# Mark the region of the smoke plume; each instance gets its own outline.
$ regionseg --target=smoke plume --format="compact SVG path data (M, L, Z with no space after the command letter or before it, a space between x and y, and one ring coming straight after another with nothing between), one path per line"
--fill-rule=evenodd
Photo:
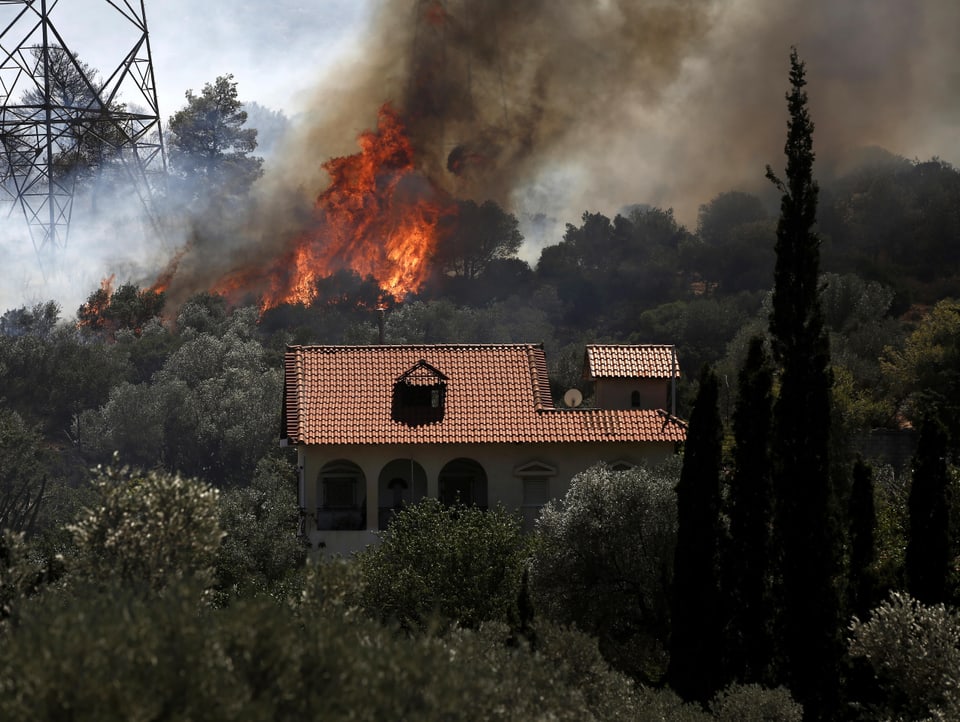
M354 152L357 133L373 126L378 107L388 101L401 112L412 136L420 168L429 179L457 197L498 201L521 217L540 213L559 221L554 233L539 243L557 243L565 222L576 222L584 210L613 213L627 204L646 203L674 209L681 222L693 226L698 207L726 189L766 192L763 168L781 166L789 50L795 45L806 62L820 173L838 171L852 150L875 144L909 157L956 156L955 132L960 118L957 70L960 52L950 30L960 27L960 6L950 0L922 3L879 0L762 2L758 0L577 0L570 2L491 0L455 2L397 0L381 4L364 45L321 83L304 107L307 121L289 141L286 152L263 181L252 224L256 252L266 252L296 231L299 203L309 203L326 182L319 165L327 157ZM526 250L535 261L536 247Z
M233 270L278 256L310 221L313 203L329 182L320 164L332 157L355 153L358 134L375 126L378 109L387 102L399 111L411 134L420 171L431 183L458 198L496 200L523 220L538 213L556 223L545 237L529 236L525 256L535 262L540 246L560 241L564 223L577 223L584 210L613 214L628 204L643 203L673 209L681 222L695 227L698 207L728 189L769 194L764 167L782 168L790 48L795 45L806 64L819 177L843 171L856 149L877 145L910 158L960 161L956 132L960 121L960 46L954 38L960 23L960 5L953 0L910 3L897 0L623 0L381 0L363 42L335 66L320 71L314 92L298 100L299 122L268 165L251 204L230 229L207 227L200 217L184 233L191 241L169 288L174 303Z

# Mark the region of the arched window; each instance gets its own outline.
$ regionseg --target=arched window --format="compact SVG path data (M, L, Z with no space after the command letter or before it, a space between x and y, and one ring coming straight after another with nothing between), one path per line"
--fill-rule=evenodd
M641 408L641 395L638 389L631 392L631 408Z
M318 495L319 505L316 512L316 521L317 529L324 530L364 529L366 525L366 485L363 473L359 466L347 460L337 460L323 465L318 478Z
M378 526L381 530L386 529L397 510L408 504L416 503L426 496L427 485L426 474L422 466L412 459L394 459L385 465L380 472L378 479Z
M390 499L387 500L392 510L399 510L402 506L404 499L404 493L408 488L408 483L402 478L397 477L392 479L387 485L390 492Z
M487 480L485 471L479 463L471 459L465 458L458 458L445 465L438 476L440 501L447 505L461 504L478 506L483 509L487 509Z

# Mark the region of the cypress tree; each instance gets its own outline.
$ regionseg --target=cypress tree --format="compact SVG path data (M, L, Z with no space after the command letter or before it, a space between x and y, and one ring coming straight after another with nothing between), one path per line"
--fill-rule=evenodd
M850 611L862 620L866 619L868 613L879 601L877 591L877 577L874 569L876 516L874 493L873 472L870 466L858 455L853 468L853 479L849 503L850 558L849 563L849 601Z
M774 357L780 368L780 390L773 409L772 459L775 500L775 540L779 548L780 582L778 589L785 681L805 708L807 719L833 719L840 705L840 669L843 652L839 592L836 583L842 546L836 497L829 464L831 375L828 343L819 296L819 239L814 230L819 188L812 175L814 156L812 138L814 126L807 109L805 67L794 48L791 54L788 133L785 146L787 180L783 183L768 166L767 177L782 191L781 212L777 228L775 276L770 327Z
M728 679L746 683L768 684L773 681L769 675L774 646L774 612L771 594L771 527L773 504L770 452L769 448L772 399L772 370L762 337L754 337L750 342L747 357L738 377L738 396L733 419L734 444L733 453L733 471L727 498L730 536L723 560L722 581L729 619L726 638Z
M922 420L917 448L913 458L912 480L908 500L909 524L909 537L906 549L906 571L907 591L916 599L926 604L946 603L947 583L950 566L950 518L949 478L947 468L948 437L943 426L932 414Z
M677 488L678 530L672 593L670 657L667 675L669 683L678 694L688 700L707 701L721 684L722 639L721 630L722 623L719 588L719 547L722 533L720 521L720 470L722 458L722 424L718 410L718 380L713 370L705 366L701 372L698 393L691 413L680 478Z

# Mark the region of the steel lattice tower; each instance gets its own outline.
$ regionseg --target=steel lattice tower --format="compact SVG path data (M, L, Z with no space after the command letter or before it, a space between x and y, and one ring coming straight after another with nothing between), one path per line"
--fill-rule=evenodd
M165 176L166 164L146 19L144 0L0 0L0 206L8 218L22 212L40 261L66 246L78 180L115 172L121 173L123 189L139 196L150 219L155 220L151 194Z

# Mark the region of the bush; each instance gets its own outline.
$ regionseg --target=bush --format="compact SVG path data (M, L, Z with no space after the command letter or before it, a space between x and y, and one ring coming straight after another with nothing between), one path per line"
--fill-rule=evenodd
M442 637L428 634L409 635L384 627L332 605L304 617L268 596L242 598L225 608L198 608L190 590L170 585L162 595L139 595L119 582L112 582L79 596L72 593L46 595L22 614L0 645L0 719L26 722L63 719L103 722L118 720L183 719L211 722L242 719L251 722L298 719L464 721L505 720L706 722L709 718L663 692L640 690L604 663L593 640L572 631L544 630L543 652L504 646L505 625L480 631L454 629Z
M601 464L575 476L565 497L544 507L536 528L530 571L534 605L538 612L559 624L572 625L598 637L602 653L616 667L642 680L656 682L665 670L667 636L669 632L669 590L677 528L676 487L680 465L673 462L657 468L640 467L627 471L614 471Z
M435 499L429 498L399 511L384 534L381 543L362 552L357 557L365 584L363 603L374 616L386 620L395 620L405 627L423 629L437 616L465 627L476 628L482 621L507 619L517 600L526 545L519 518L500 507L487 511L475 507L445 506Z
M850 654L855 657L864 657L872 668L885 695L885 701L879 710L873 710L877 715L902 716L915 720L933 714L946 714L948 719L960 718L960 701L956 697L960 684L960 613L941 604L927 606L900 592L892 592L888 600L873 611L869 620L864 622L855 617L850 626Z
M157 591L178 580L191 580L205 587L213 583L215 557L223 535L219 524L218 491L203 482L155 471L143 472L125 467L118 470L110 468L100 469L92 483L98 497L93 507L83 509L77 521L67 528L72 532L76 549L72 572L75 579L96 582L113 579Z
M794 701L788 690L782 687L767 689L755 684L746 685L733 685L719 692L710 703L710 710L719 722L801 722L803 718L803 706Z
M251 485L228 490L219 497L220 522L225 534L217 554L217 586L222 602L227 602L231 596L262 592L283 596L283 590L296 584L296 575L303 566L307 552L305 544L297 536L296 470L280 459L268 458L261 461Z

